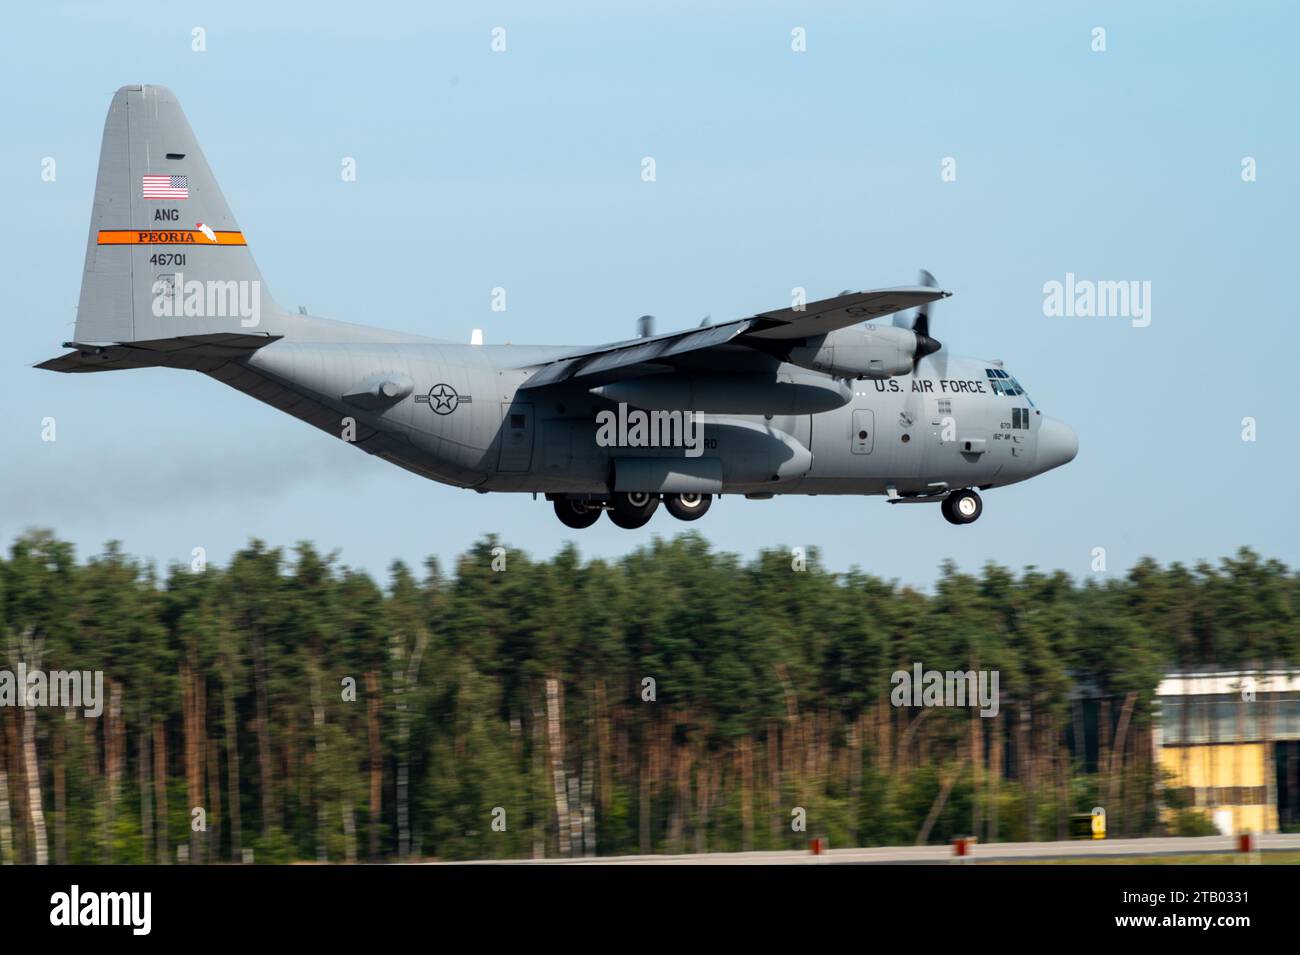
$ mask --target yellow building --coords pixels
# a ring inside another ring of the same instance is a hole
[[[1165,787],[1180,790],[1183,802],[1204,813],[1221,833],[1278,832],[1280,822],[1290,827],[1300,822],[1300,697],[1300,677],[1281,671],[1231,671],[1169,675],[1157,687],[1158,718],[1153,731],[1158,764],[1168,775]]]

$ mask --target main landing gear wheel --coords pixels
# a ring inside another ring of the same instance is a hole
[[[600,518],[601,508],[597,505],[591,505],[573,498],[565,497],[557,497],[554,502],[554,508],[557,516],[563,524],[571,528],[580,529],[590,527]]]
[[[982,512],[982,501],[979,495],[974,490],[964,489],[949,494],[941,503],[941,509],[944,516],[951,524],[970,524],[977,520]]]
[[[647,492],[620,492],[614,494],[611,500],[611,507],[608,512],[611,521],[617,526],[624,529],[634,529],[642,527],[649,521],[659,504],[660,500],[659,495]]]
[[[669,513],[675,518],[685,521],[694,521],[703,516],[709,509],[713,495],[694,493],[664,495],[664,504]]]

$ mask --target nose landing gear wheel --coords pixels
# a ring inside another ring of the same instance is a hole
[[[978,493],[969,489],[964,489],[949,494],[941,503],[941,510],[944,516],[951,524],[969,524],[978,519],[982,512],[982,501]]]
[[[560,497],[555,500],[554,507],[557,516],[563,524],[571,528],[580,529],[589,527],[599,519],[601,512],[601,507],[590,505],[572,498]]]
[[[664,504],[669,513],[675,518],[685,521],[693,521],[698,519],[708,512],[713,495],[694,493],[664,495]]]
[[[613,495],[608,513],[611,520],[616,526],[625,529],[634,529],[642,527],[648,522],[659,505],[660,499],[658,494],[643,492],[620,492]]]

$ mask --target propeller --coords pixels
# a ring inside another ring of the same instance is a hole
[[[894,322],[896,327],[909,328],[916,335],[916,344],[913,361],[913,373],[921,359],[940,350],[943,344],[930,336],[929,311],[930,302],[917,307],[909,325],[900,313],[895,315]],[[919,273],[917,285],[937,289],[938,285],[933,275],[923,268]]]

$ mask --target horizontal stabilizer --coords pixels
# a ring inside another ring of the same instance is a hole
[[[161,366],[203,370],[214,367],[227,361],[244,357],[256,350],[283,337],[278,335],[222,332],[143,341],[99,343],[67,342],[65,346],[76,350],[35,365],[41,369],[72,373]]]

